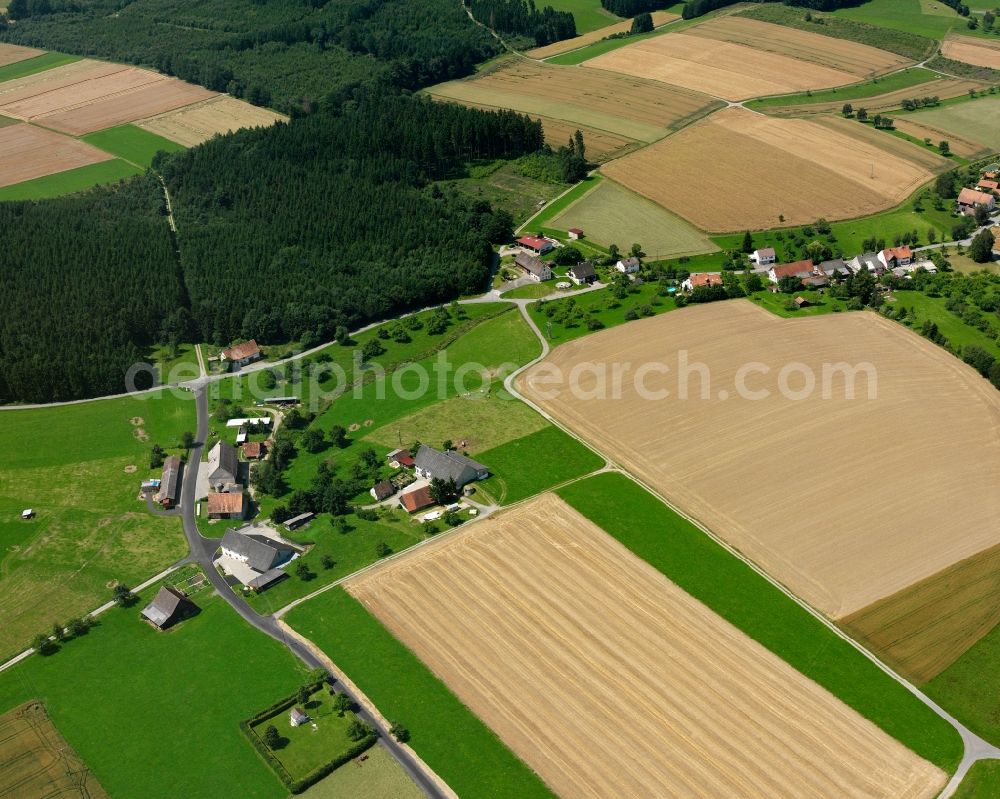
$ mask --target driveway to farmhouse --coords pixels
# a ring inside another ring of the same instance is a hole
[[[213,560],[221,539],[207,539],[202,536],[196,524],[195,505],[197,474],[205,441],[208,436],[208,401],[204,381],[197,381],[191,388],[196,400],[197,422],[196,442],[188,454],[181,491],[181,513],[184,530],[191,552],[190,560],[199,564],[216,590],[244,620],[263,633],[282,643],[310,669],[321,668],[329,674],[340,691],[344,692],[358,709],[357,715],[376,730],[379,743],[387,750],[425,794],[432,799],[450,799],[454,795],[440,779],[417,759],[409,749],[395,742],[382,722],[368,711],[358,696],[333,674],[307,645],[296,637],[288,635],[283,627],[271,616],[262,616],[249,606],[243,598],[235,593],[214,566]]]

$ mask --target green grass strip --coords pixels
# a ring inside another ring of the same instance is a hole
[[[340,586],[292,610],[285,620],[319,646],[359,687],[387,718],[404,724],[411,732],[410,746],[459,796],[498,799],[553,799],[553,795],[536,774],[512,753],[500,739],[461,702],[412,652],[395,638],[359,603]]]
[[[185,149],[182,145],[158,135],[130,124],[126,124],[93,133],[82,137],[87,143],[136,165],[147,168],[151,166],[152,160],[158,151],[175,152]]]
[[[0,201],[40,199],[56,197],[85,190],[99,184],[112,183],[142,173],[141,169],[120,159],[110,160],[42,177],[5,187],[0,188]]]
[[[962,757],[962,742],[956,731],[912,694],[789,597],[647,491],[622,474],[604,473],[557,490],[564,500],[705,605],[823,687],[918,754],[951,773]]]
[[[841,101],[845,102],[872,97],[924,84],[939,79],[939,74],[924,68],[913,68],[890,74],[883,77],[841,87],[807,93],[784,95],[762,98],[745,103],[746,107],[757,110]],[[924,96],[926,92],[914,91],[914,97]]]
[[[82,57],[56,52],[47,52],[41,55],[0,67],[0,82],[7,81],[23,77],[78,61]]]
[[[603,179],[600,175],[594,174],[586,177],[578,184],[553,201],[524,225],[524,229],[534,231],[544,226],[571,204],[588,192],[599,185]]]

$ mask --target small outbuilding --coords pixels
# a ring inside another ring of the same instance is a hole
[[[241,486],[235,486],[237,490],[221,493],[212,491],[207,498],[207,516],[211,519],[243,519],[246,514],[246,499]]]
[[[435,504],[431,496],[429,486],[423,486],[400,495],[399,502],[401,507],[409,513],[413,513]]]
[[[260,442],[248,442],[243,445],[242,450],[244,457],[248,460],[257,460],[263,457],[264,453],[264,445]]]
[[[316,514],[312,512],[305,512],[285,521],[283,524],[288,531],[293,531],[313,520],[315,518]]]
[[[579,240],[584,238],[584,230],[577,228],[570,228],[568,231],[569,238],[573,240]]]
[[[387,460],[390,466],[394,468],[414,467],[414,459],[409,449],[396,449],[387,454]]]
[[[164,585],[159,590],[151,603],[141,611],[141,617],[157,629],[163,630],[197,612],[198,608],[181,592],[172,586]]]
[[[21,520],[27,520],[31,519],[35,516],[35,512],[33,508],[24,509],[21,513]]]
[[[370,489],[370,493],[375,501],[380,502],[392,496],[396,490],[392,483],[388,480],[380,480]]]
[[[306,723],[310,720],[309,716],[299,707],[293,707],[290,712],[289,722],[292,727],[298,727]]]
[[[181,462],[179,456],[173,455],[165,459],[162,472],[159,490],[155,499],[165,508],[172,508],[177,504]]]

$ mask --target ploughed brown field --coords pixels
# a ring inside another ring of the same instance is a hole
[[[954,565],[889,597],[881,600],[843,619],[842,626],[854,637],[880,656],[885,662],[910,679],[920,683],[931,680],[954,662],[1000,622],[1000,545]]]
[[[679,33],[671,33],[639,41],[588,60],[584,66],[657,80],[733,101],[754,97],[820,89],[854,83],[863,78],[893,70],[910,62],[893,54],[864,45],[749,19],[725,16],[705,22]]]
[[[864,216],[897,205],[948,163],[917,147],[882,134],[880,139],[858,125],[821,124],[812,120],[769,117],[740,108],[728,108],[676,134],[601,167],[603,173],[674,212],[706,231],[722,232],[809,223],[821,217],[833,220]]]
[[[0,799],[107,799],[107,793],[50,721],[42,705],[37,702],[30,702],[0,716]]]
[[[561,120],[566,123],[602,131],[617,137],[646,142],[653,141],[695,120],[722,104],[703,94],[666,86],[659,82],[600,71],[583,72],[577,67],[552,65],[521,58],[512,58],[475,77],[436,85],[427,91],[432,97],[468,104],[511,109],[527,114]]]
[[[144,69],[84,60],[16,80],[0,84],[0,114],[41,124],[71,135],[80,135],[146,117],[216,96],[215,92]]]
[[[605,27],[573,38],[560,41],[528,51],[526,55],[538,59],[543,59],[583,47],[617,33],[629,32],[633,24],[631,18]],[[654,27],[658,27],[672,21],[679,19],[679,15],[664,11],[652,11],[651,16]]]
[[[0,43],[0,66],[4,66],[38,56],[44,53],[44,51],[29,47],[5,43]]]
[[[81,141],[30,125],[21,123],[0,127],[0,186],[12,185],[27,180],[111,159],[112,155]]]
[[[231,97],[222,95],[138,122],[138,126],[188,147],[193,147],[215,136],[246,128],[267,127],[279,121],[286,121],[287,117]]]
[[[717,796],[775,797],[932,797],[943,784],[946,776],[688,595],[554,495],[548,494],[391,562],[348,583],[347,589],[408,646],[561,797]]]
[[[830,616],[840,619],[1000,544],[1000,395],[965,363],[906,328],[869,312],[781,319],[742,299],[689,308],[597,333],[561,346],[520,379],[523,393],[759,565],[803,599]],[[593,365],[631,363],[619,398],[586,398],[598,384]],[[554,366],[567,375],[579,369],[577,396],[566,387],[553,399],[543,370]],[[668,365],[670,373],[648,372],[645,382],[650,391],[669,389],[670,397],[644,399],[632,376],[646,362]],[[679,353],[684,351],[690,363],[705,364],[690,375],[688,399],[680,398]],[[768,395],[746,400],[737,389],[742,374],[748,391],[767,390]],[[805,385],[811,374],[816,387],[806,399],[794,394]],[[788,391],[782,392],[780,375],[788,364],[798,364],[786,378]],[[856,367],[853,377],[836,365]],[[877,387],[877,397],[869,400],[869,385]]]
[[[1000,70],[1000,42],[958,35],[946,38],[942,45],[941,52],[945,57],[971,64]]]

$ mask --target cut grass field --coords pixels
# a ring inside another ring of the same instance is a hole
[[[292,610],[284,619],[298,632],[312,640],[360,689],[385,717],[402,722],[411,732],[410,746],[460,797],[488,796],[492,799],[550,799],[554,796],[536,774],[514,755],[486,725],[481,721],[408,649],[395,638],[347,592],[337,587]]]
[[[865,23],[885,29],[900,31],[942,41],[951,31],[960,29],[964,32],[968,32],[966,20],[950,8],[939,2],[926,2],[922,0],[872,0],[856,7],[841,9],[834,13],[836,17]]]
[[[155,154],[160,151],[175,152],[182,150],[184,146],[130,124],[126,124],[97,132],[82,137],[85,142],[140,167],[149,167]]]
[[[84,637],[67,642],[54,656],[35,656],[0,674],[0,710],[7,710],[33,698],[43,702],[57,728],[110,795],[122,799],[216,799],[224,782],[224,795],[254,799],[284,799],[288,793],[244,737],[237,725],[279,697],[290,694],[304,678],[304,670],[285,647],[249,626],[222,599],[205,590],[193,595],[201,613],[162,633],[140,620],[138,610],[155,595],[155,586],[144,593],[133,608],[108,611]]]
[[[1000,708],[997,703],[1000,692],[1000,678],[996,666],[1000,653],[1000,625],[998,625],[946,669],[922,687],[926,694],[944,707],[966,726],[995,745],[1000,746]]]
[[[765,795],[777,797],[865,796],[878,797],[932,797],[946,777],[698,602],[553,494],[547,494],[351,580],[346,589],[424,662],[559,795],[600,797]],[[613,758],[608,756],[608,741],[617,742]]]
[[[568,12],[573,15],[578,35],[603,29],[620,22],[620,18],[603,8],[599,0],[546,0],[546,5],[551,6],[554,10]]]
[[[39,702],[29,702],[0,716],[0,798],[5,799],[49,799],[56,796],[66,799],[107,799],[107,795],[96,779],[54,726]]]
[[[987,96],[976,100],[912,113],[898,118],[899,122],[923,125],[945,132],[947,139],[972,140],[993,151],[1000,150],[1000,96]],[[905,126],[900,129],[908,130]]]
[[[782,224],[806,224],[823,217],[829,220],[848,219],[884,211],[904,200],[935,174],[926,157],[933,154],[889,136],[873,137],[865,126],[840,128],[810,120],[770,117],[735,108],[723,110],[679,133],[604,166],[602,172],[704,230],[715,232],[767,229]],[[815,152],[824,152],[822,163],[814,159]],[[942,170],[949,162],[935,157]]]
[[[112,159],[7,186],[0,188],[0,201],[45,199],[80,192],[101,184],[114,183],[142,173],[141,169],[121,159]]]
[[[491,477],[477,485],[477,489],[487,494],[498,504],[508,505],[539,493],[568,480],[580,477],[601,468],[604,464],[603,459],[557,427],[547,423],[544,428],[490,450],[479,453],[476,458],[490,468]]]
[[[850,645],[758,573],[728,553],[704,533],[625,476],[607,472],[556,491],[569,504],[695,598],[921,756],[949,772],[959,763],[963,743],[952,727]]]
[[[953,799],[994,799],[1000,795],[1000,761],[989,760],[976,762],[969,771],[953,795]]]
[[[55,52],[46,52],[46,53],[24,60],[0,66],[0,83],[34,74],[75,62],[80,60],[79,56],[72,55]]]
[[[666,211],[660,206],[611,180],[605,180],[589,192],[549,220],[547,225],[562,230],[577,227],[584,229],[588,238],[605,246],[616,243],[624,250],[636,242],[640,243],[649,258],[669,258],[718,250],[710,239],[690,224]]]
[[[407,775],[383,746],[376,746],[367,751],[367,760],[354,762],[337,769],[333,773],[299,795],[304,799],[355,799],[362,796],[366,799],[422,799],[426,796]]]
[[[508,108],[525,113],[544,116],[603,131],[632,140],[653,141],[699,118],[721,104],[702,94],[666,86],[655,81],[603,71],[583,74],[576,70],[516,57],[512,57],[471,78],[440,84],[427,90],[432,97],[463,103]]]
[[[951,664],[1000,622],[1000,546],[965,560],[843,619],[840,626],[895,669],[918,684],[932,679]]]
[[[661,297],[656,294],[660,287],[655,283],[649,282],[637,287],[633,286],[624,300],[617,301],[608,290],[589,292],[580,296],[550,301],[557,306],[572,301],[581,314],[588,314],[597,319],[608,329],[625,323],[628,310],[648,307],[655,315],[675,310],[676,304],[672,297]],[[591,332],[577,317],[560,321],[558,316],[550,317],[544,312],[548,304],[533,303],[529,307],[529,312],[550,344],[555,345],[581,337]]]
[[[7,452],[0,467],[0,539],[5,543],[0,558],[0,655],[11,655],[27,646],[34,635],[50,629],[53,622],[84,614],[106,601],[116,579],[134,585],[160,571],[185,554],[186,547],[179,519],[152,517],[137,496],[141,478],[160,475],[147,467],[153,442],[170,449],[178,443],[184,430],[195,428],[194,403],[166,396],[158,399],[114,399],[46,409],[3,411],[0,417],[7,431]],[[34,508],[37,516],[28,522],[18,519],[23,508]]]
[[[813,114],[840,113],[844,104],[849,102],[856,107],[864,107],[871,113],[899,108],[905,99],[936,96],[945,99],[966,94],[970,88],[978,89],[983,88],[981,82],[943,77],[928,69],[918,67],[900,71],[862,83],[814,92],[764,98],[747,102],[745,106],[751,109],[770,113],[793,114]]]
[[[1000,436],[996,427],[1000,396],[991,385],[950,353],[892,321],[869,312],[780,319],[748,301],[738,300],[686,308],[561,346],[521,377],[521,391],[554,417],[700,521],[813,606],[834,619],[845,617],[1000,543],[1000,531],[989,521],[1000,514]],[[628,374],[602,393],[597,385],[602,369],[581,364],[669,364],[670,376],[654,378]],[[854,481],[843,491],[832,490],[821,474],[879,474],[878,481]],[[752,360],[765,368],[747,387],[736,373]],[[545,383],[545,375],[576,375],[570,392],[568,383]],[[672,376],[698,363],[697,381]],[[911,485],[933,480],[935,492],[913,493]],[[919,438],[905,435],[916,426],[923,431]],[[745,480],[748,474],[768,475],[766,480]],[[945,413],[951,419],[947,427],[936,423]],[[808,507],[808,520],[794,509]]]
[[[527,51],[526,55],[538,59],[545,59],[585,47],[618,33],[630,32],[632,24],[631,18],[584,33],[573,38],[559,41],[542,47]],[[652,11],[651,16],[654,27],[658,28],[667,23],[680,19],[677,14],[666,11]]]

